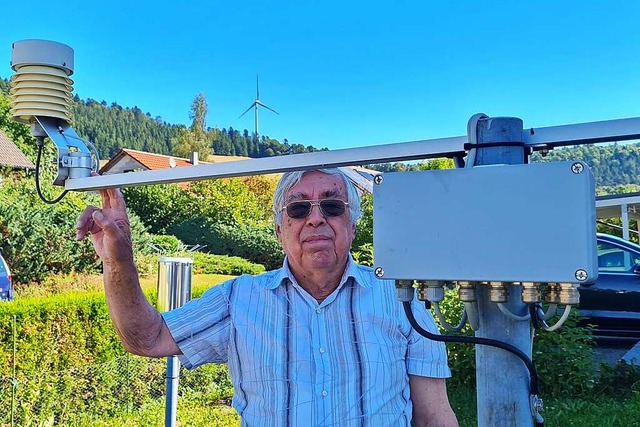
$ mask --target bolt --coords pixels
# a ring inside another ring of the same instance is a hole
[[[588,274],[585,270],[581,269],[580,269],[575,272],[575,277],[578,281],[582,282],[588,279]]]
[[[377,267],[374,271],[375,276],[379,278],[384,276],[384,269],[381,267]]]
[[[375,176],[374,179],[373,178],[375,184],[380,185],[383,181],[384,178],[383,177],[381,174],[379,174]]]
[[[584,166],[583,164],[579,162],[574,162],[571,167],[571,171],[575,174],[579,174],[583,172],[584,170]]]

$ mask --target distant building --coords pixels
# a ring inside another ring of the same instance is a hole
[[[202,164],[208,164],[244,160],[249,160],[249,157],[237,156],[209,155],[207,162],[199,161],[197,153],[193,153],[189,159],[165,155],[151,153],[123,148],[101,167],[100,174],[113,174],[139,171],[164,169],[176,167],[184,167]],[[341,168],[351,180],[361,193],[372,193],[372,184],[373,176],[379,172],[363,168],[354,166],[342,167]]]

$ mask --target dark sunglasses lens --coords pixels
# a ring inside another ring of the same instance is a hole
[[[287,214],[290,218],[297,219],[305,218],[309,213],[311,209],[311,202],[305,201],[298,202],[293,202],[287,205],[286,208]]]
[[[334,217],[339,216],[343,214],[345,210],[345,204],[340,200],[320,200],[320,206],[323,213],[327,216]]]

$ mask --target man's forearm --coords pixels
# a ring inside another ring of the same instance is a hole
[[[104,270],[103,277],[108,308],[111,319],[120,338],[126,350],[136,355],[149,356],[164,356],[164,354],[158,354],[156,349],[161,339],[164,322],[159,312],[149,303],[140,286],[136,265],[132,261],[126,263],[122,262],[116,263],[104,263]]]

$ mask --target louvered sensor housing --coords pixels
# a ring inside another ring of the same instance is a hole
[[[11,78],[11,108],[10,112],[14,120],[31,125],[31,133],[41,143],[47,135],[58,148],[58,174],[54,181],[54,185],[64,185],[65,179],[91,176],[91,170],[96,170],[99,163],[95,148],[89,143],[78,136],[71,126],[70,108],[73,97],[73,81],[70,77],[74,71],[74,57],[72,48],[62,43],[44,40],[21,40],[13,43],[12,48],[11,66],[15,73]],[[94,159],[87,145],[93,149]]]

